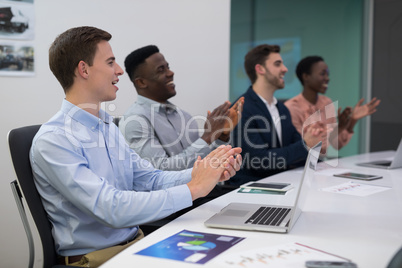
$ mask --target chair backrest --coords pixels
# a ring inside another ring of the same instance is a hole
[[[19,185],[35,223],[41,240],[43,251],[43,267],[53,267],[57,262],[57,255],[51,230],[52,230],[51,224],[45,211],[39,194],[34,183],[32,171],[29,157],[29,153],[32,143],[33,138],[40,128],[40,125],[32,125],[11,130],[8,135],[8,141],[12,160]]]
[[[402,266],[402,246],[395,254],[388,265],[387,268],[401,268]]]

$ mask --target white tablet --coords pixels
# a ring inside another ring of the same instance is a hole
[[[291,183],[287,183],[271,182],[261,183],[263,182],[257,182],[251,181],[253,182],[249,182],[240,186],[241,188],[256,189],[264,190],[277,191],[287,191],[293,188]]]
[[[337,177],[342,177],[352,179],[365,180],[367,181],[374,180],[382,178],[382,176],[367,174],[356,173],[350,172],[345,172],[347,173],[335,174],[333,175]]]

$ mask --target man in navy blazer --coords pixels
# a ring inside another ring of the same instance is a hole
[[[274,92],[279,89],[283,89],[285,85],[284,76],[288,70],[284,64],[280,54],[280,46],[263,44],[253,48],[245,57],[245,70],[251,81],[252,85],[243,96],[245,100],[241,120],[233,131],[232,142],[235,146],[242,147],[243,164],[241,170],[228,183],[232,185],[240,185],[249,181],[254,181],[304,164],[308,153],[308,149],[322,140],[324,151],[326,147],[326,131],[323,125],[315,125],[306,129],[303,133],[303,138],[292,124],[291,116],[285,105],[274,97]]]

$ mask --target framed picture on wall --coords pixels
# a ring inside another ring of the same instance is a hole
[[[16,43],[5,43],[0,41],[0,76],[34,76],[34,49],[33,45]]]
[[[0,39],[27,40],[33,40],[35,31],[34,30],[34,9],[33,0],[27,1],[19,0],[21,1],[0,1]]]

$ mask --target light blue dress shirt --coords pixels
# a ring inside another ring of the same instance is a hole
[[[65,256],[79,255],[115,245],[134,237],[138,231],[137,225],[163,218],[175,212],[192,205],[191,194],[186,184],[191,180],[191,170],[163,172],[154,168],[149,162],[142,159],[130,148],[109,115],[101,109],[100,118],[96,117],[63,99],[61,110],[45,124],[40,129],[33,141],[30,156],[35,182],[53,227],[53,234],[58,254]]]

